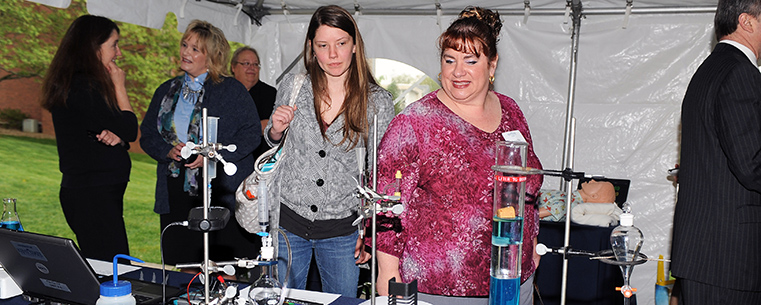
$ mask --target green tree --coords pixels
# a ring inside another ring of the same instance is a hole
[[[8,73],[0,81],[11,79],[38,77],[43,76],[57,48],[58,43],[73,19],[86,12],[83,1],[73,1],[69,8],[65,10],[57,9],[21,0],[5,0],[0,3],[0,46],[0,68]]]
[[[418,78],[411,75],[405,74],[393,76],[391,82],[384,88],[391,93],[394,101],[404,92],[399,87],[400,84],[405,85],[410,85],[417,81]],[[426,76],[422,82],[417,87],[425,88],[429,92],[440,88],[439,84],[431,78]],[[407,105],[406,100],[399,100],[395,105],[395,113],[400,113]],[[380,77],[385,79],[385,76]]]
[[[0,69],[8,73],[0,81],[21,78],[42,78],[57,49],[58,44],[73,20],[87,13],[84,0],[73,0],[68,9],[58,9],[21,0],[3,0],[0,4],[0,45],[4,46],[0,51]],[[131,24],[117,22],[121,33],[120,46],[124,56],[117,62],[127,74],[128,82],[127,87],[130,100],[137,114],[141,114],[145,111],[156,88],[164,81],[179,74],[179,42],[182,34],[176,30],[177,24],[176,16],[170,14],[161,29],[151,29]]]
[[[392,96],[392,100],[396,100],[401,92],[401,91],[398,87],[397,82],[392,81],[386,88],[386,90],[390,92]]]
[[[162,29],[152,29],[128,23],[118,23],[122,34],[121,43],[123,57],[119,64],[127,73],[129,81],[127,85],[131,102],[137,113],[144,113],[155,90],[165,81],[182,73],[179,67],[179,47],[182,34],[177,29],[177,18],[172,14],[168,14]]]
[[[421,86],[427,86],[429,92],[431,92],[440,88],[440,86],[438,82],[437,82],[433,79],[429,77],[427,77],[421,82]]]

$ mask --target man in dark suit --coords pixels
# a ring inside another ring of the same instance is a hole
[[[756,65],[761,45],[761,0],[719,0],[714,23],[718,43],[714,50],[696,71],[685,94],[682,107],[682,127],[681,160],[679,176],[680,190],[675,212],[672,245],[672,272],[681,287],[680,304],[761,304],[761,73]]]

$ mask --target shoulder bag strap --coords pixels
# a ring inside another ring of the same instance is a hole
[[[295,75],[294,79],[293,86],[289,102],[289,106],[293,107],[294,106],[298,96],[300,90],[305,80],[306,76],[307,75],[303,74],[300,73]],[[289,129],[287,127],[283,134],[281,141],[281,148],[284,144],[283,143],[285,142],[285,138]]]

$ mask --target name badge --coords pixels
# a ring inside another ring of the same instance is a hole
[[[527,143],[527,142],[521,133],[517,130],[513,130],[511,131],[502,133],[503,138],[505,141],[516,142],[520,142]]]

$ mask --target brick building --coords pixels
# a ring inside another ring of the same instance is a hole
[[[0,109],[17,109],[25,113],[32,119],[39,121],[41,125],[41,131],[44,136],[54,137],[55,133],[51,114],[40,105],[40,101],[42,80],[39,76],[32,78],[25,78],[0,81]],[[138,141],[131,143],[130,150],[132,152],[143,153],[138,143],[139,137]],[[0,79],[8,73],[0,69]]]
[[[42,79],[38,77],[32,78],[25,78],[0,81],[0,109],[17,109],[27,114],[29,118],[37,120],[41,123],[41,130],[43,134],[54,136],[53,124],[51,114],[46,110],[40,106],[40,101]],[[7,72],[0,70],[0,78],[8,74]]]

